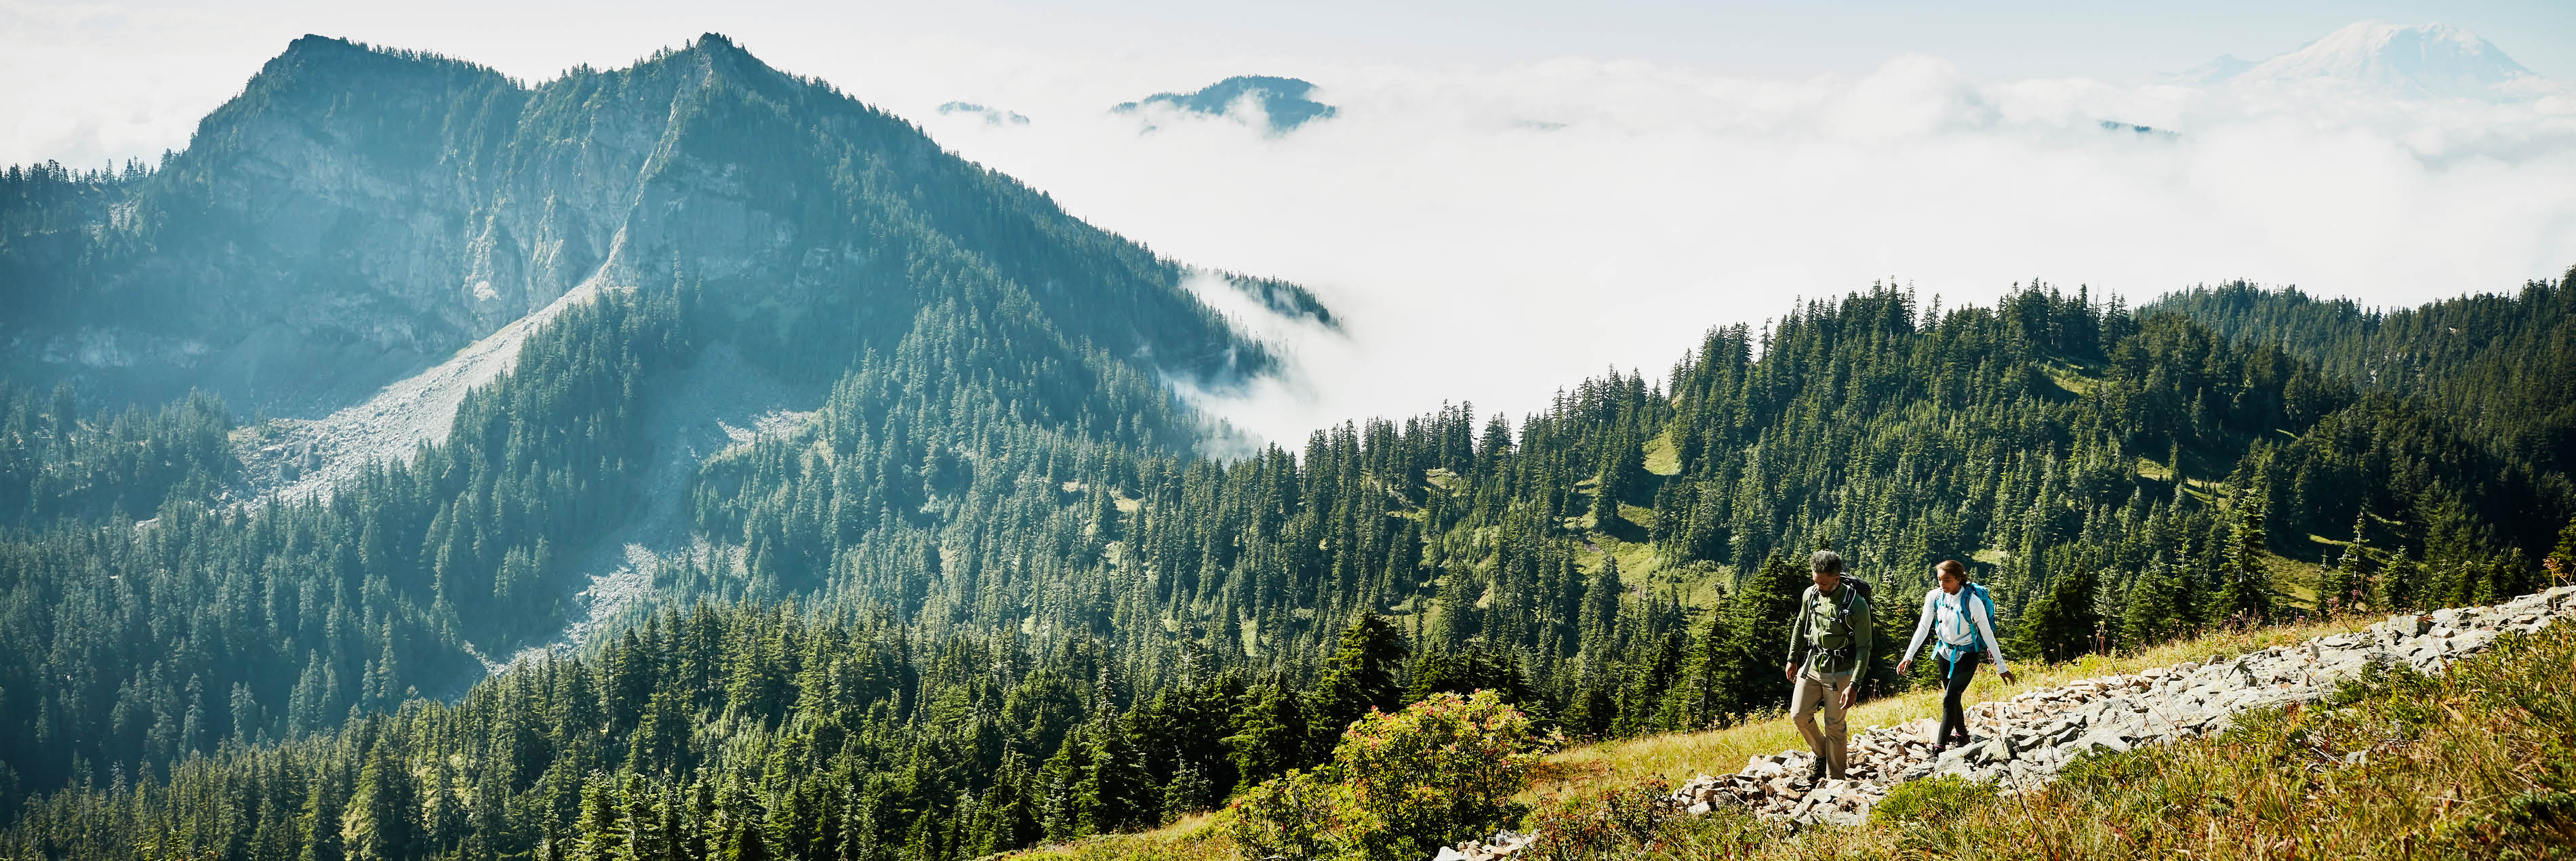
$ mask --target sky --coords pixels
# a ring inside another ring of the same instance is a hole
[[[1544,407],[1550,393],[1614,366],[1661,378],[1710,325],[1775,318],[1795,302],[1896,280],[1957,306],[2035,280],[2133,297],[2237,277],[2397,305],[2555,276],[2576,260],[2576,99],[2563,94],[2504,102],[2420,101],[2345,90],[2243,91],[2167,78],[2225,53],[2254,61],[2292,50],[2356,21],[2443,22],[2474,32],[2541,77],[2576,82],[2576,7],[2563,2],[1797,4],[1619,2],[1247,3],[1138,0],[1034,8],[974,0],[934,4],[590,3],[242,4],[0,2],[0,163],[55,159],[80,167],[184,146],[190,129],[296,36],[309,32],[448,54],[539,81],[577,64],[615,68],[708,31],[725,33],[762,59],[914,120],[943,145],[1049,192],[1071,212],[1196,266],[1285,278],[1309,286],[1346,321],[1334,332],[1267,317],[1202,277],[1203,294],[1294,358],[1289,372],[1252,390],[1199,394],[1214,413],[1286,442],[1340,419],[1425,412],[1453,399],[1516,415]],[[1304,77],[1341,113],[1282,136],[1245,117],[1113,116],[1105,106],[1246,73]],[[984,103],[1030,117],[1023,126],[934,110],[951,99]],[[2100,121],[2147,124],[2172,135],[2106,132]]]

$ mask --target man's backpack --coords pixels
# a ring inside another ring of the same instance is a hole
[[[1854,598],[1870,599],[1875,588],[1867,581],[1844,573],[1841,577],[1840,598],[1835,602],[1836,620],[1849,628],[1849,618]],[[1854,656],[1854,648],[1848,645],[1839,649],[1824,649],[1819,647],[1814,650],[1816,654],[1837,659],[1848,659]],[[1806,592],[1811,595],[1818,594],[1816,588],[1811,585]]]
[[[1842,574],[1841,579],[1843,594],[1837,602],[1838,621],[1843,621],[1847,623],[1852,602],[1855,596],[1861,599],[1874,600],[1874,587],[1867,580],[1848,574]]]

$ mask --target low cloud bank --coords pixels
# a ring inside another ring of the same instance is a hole
[[[2506,102],[2410,101],[2339,87],[2209,89],[2072,80],[1973,82],[1943,59],[1907,55],[1863,77],[1778,81],[1711,78],[1665,67],[1567,60],[1481,72],[1374,67],[1296,69],[1340,115],[1276,136],[1253,117],[1131,117],[1101,112],[1099,96],[1043,80],[999,81],[977,96],[1031,115],[1026,128],[930,121],[943,144],[1050,191],[1072,211],[1188,261],[1288,279],[1309,286],[1344,320],[1345,333],[1267,321],[1262,326],[1295,360],[1292,374],[1245,393],[1202,400],[1240,426],[1291,444],[1316,427],[1359,416],[1409,414],[1461,399],[1516,415],[1540,408],[1557,389],[1613,366],[1660,376],[1710,325],[1774,318],[1799,297],[1832,296],[1890,278],[1956,304],[1981,301],[2031,279],[2146,299],[2178,287],[2239,277],[2399,305],[2551,277],[2576,261],[2576,102],[2562,94]]]

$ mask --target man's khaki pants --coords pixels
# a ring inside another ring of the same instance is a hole
[[[1793,690],[1791,716],[1793,722],[1825,768],[1828,778],[1846,778],[1847,756],[1847,727],[1842,699],[1843,692],[1853,683],[1854,675],[1850,673],[1820,675],[1812,669],[1802,669]],[[1820,732],[1816,716],[1820,706],[1823,714],[1823,725]]]

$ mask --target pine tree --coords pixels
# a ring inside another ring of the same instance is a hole
[[[2374,550],[2369,544],[2367,530],[2367,507],[2356,512],[2350,539],[2339,558],[2321,576],[2314,608],[2322,616],[2330,616],[2338,612],[2366,611],[2374,562]]]
[[[1622,598],[1627,588],[1620,575],[1616,557],[1604,555],[1600,566],[1587,581],[1584,587],[1577,624],[1582,650],[1582,668],[1587,679],[1606,671],[1617,646],[1616,637],[1621,623]]]
[[[2230,538],[2226,546],[2216,609],[2220,617],[2236,624],[2259,625],[2272,618],[2272,582],[2262,556],[2267,540],[2264,530],[2265,501],[2261,494],[2240,490],[2233,506]]]
[[[1108,710],[1094,720],[1088,740],[1091,746],[1088,757],[1090,768],[1074,789],[1083,833],[1110,833],[1158,823],[1163,801],[1157,785],[1148,774],[1127,721]]]
[[[1161,824],[1169,824],[1188,814],[1208,809],[1213,800],[1214,786],[1194,763],[1184,762],[1174,768],[1173,777],[1165,787],[1161,799]]]
[[[1341,634],[1336,651],[1326,663],[1316,686],[1312,735],[1317,760],[1335,744],[1346,727],[1373,709],[1391,712],[1398,704],[1404,691],[1397,678],[1408,650],[1395,626],[1373,612],[1363,612]]]
[[[2092,651],[2101,622],[2095,608],[2098,577],[2089,567],[2077,566],[2056,576],[2043,596],[2026,607],[2021,618],[2017,649],[2050,662],[2064,661]]]
[[[1309,725],[1301,700],[1283,681],[1276,679],[1253,687],[1246,695],[1246,705],[1237,715],[1234,733],[1223,740],[1238,771],[1242,785],[1252,785],[1316,761],[1308,756]]]
[[[1039,824],[1050,841],[1069,841],[1086,835],[1088,801],[1079,788],[1090,775],[1093,764],[1089,755],[1095,748],[1089,741],[1085,727],[1069,732],[1057,750],[1038,771],[1039,801]]]
[[[1623,423],[1603,441],[1600,460],[1596,468],[1596,490],[1591,511],[1596,529],[1608,532],[1622,528],[1628,525],[1618,509],[1622,502],[1635,497],[1650,476],[1643,463],[1643,446],[1630,427]]]
[[[2544,576],[2549,586],[2565,585],[2576,579],[2576,519],[2571,519],[2559,534],[2555,547],[2544,561]]]
[[[2183,584],[2162,558],[2150,560],[2147,568],[2132,580],[2123,608],[2118,637],[2124,648],[2141,648],[2165,641],[2177,631],[2183,623],[2178,605]]]
[[[1788,698],[1789,684],[1781,670],[1789,654],[1790,628],[1797,611],[1799,597],[1810,584],[1809,578],[1784,556],[1766,556],[1759,569],[1748,576],[1739,576],[1737,587],[1724,604],[1725,644],[1713,652],[1720,665],[1701,674],[1703,689],[1698,693],[1702,701],[1710,703],[1717,716],[1734,717],[1777,706]]]
[[[380,859],[406,859],[412,857],[419,842],[421,805],[417,786],[405,764],[391,753],[388,743],[379,742],[360,771],[355,791],[342,819],[341,840],[350,861],[376,861]]]

